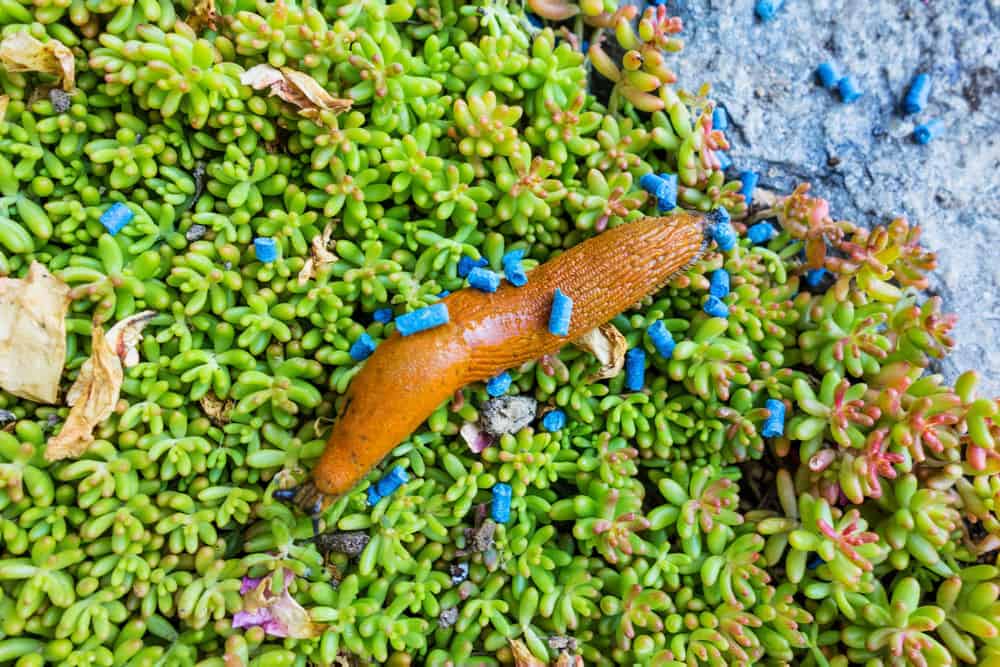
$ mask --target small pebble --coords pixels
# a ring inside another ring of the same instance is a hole
[[[503,255],[501,262],[506,279],[516,287],[523,287],[528,281],[526,274],[522,268],[521,263],[526,251],[522,249],[512,250]]]
[[[760,222],[750,227],[747,231],[747,236],[753,244],[762,244],[767,242],[776,236],[777,232],[773,226],[766,222]]]
[[[507,523],[510,518],[510,505],[512,494],[512,490],[509,484],[503,483],[496,483],[492,489],[491,518],[497,523]]]
[[[462,256],[458,262],[457,271],[459,277],[466,278],[472,269],[478,267],[486,267],[489,263],[487,259],[482,258],[475,260],[467,256]]]
[[[368,333],[364,332],[349,348],[349,354],[354,361],[362,361],[366,359],[375,351],[376,343]]]
[[[640,348],[632,348],[625,354],[625,369],[626,373],[625,388],[629,391],[639,391],[643,388],[645,371],[645,352]]]
[[[703,307],[704,312],[710,316],[713,317],[727,318],[729,314],[728,306],[719,298],[710,295],[706,301]]]
[[[567,336],[569,332],[573,306],[573,300],[557,288],[554,293],[552,307],[549,322],[549,330],[553,335],[560,336]]]
[[[496,292],[500,284],[500,276],[495,271],[480,267],[475,267],[468,273],[468,282],[470,286],[480,291],[491,293]]]
[[[914,114],[922,112],[927,104],[929,98],[931,78],[927,73],[919,73],[913,80],[904,98],[902,107],[905,114]]]
[[[783,0],[758,0],[755,4],[755,14],[763,21],[768,21],[774,18],[774,17],[783,4]]]
[[[711,295],[721,299],[725,298],[730,292],[730,274],[724,269],[718,269],[711,274],[710,281],[710,287],[709,292]]]
[[[944,129],[944,125],[942,121],[938,119],[933,119],[917,126],[914,131],[914,138],[917,143],[921,145],[926,145],[940,134]]]
[[[717,106],[713,109],[712,122],[713,129],[724,131],[728,128],[728,116],[725,109],[721,106]]]
[[[490,379],[486,384],[486,388],[488,395],[495,398],[502,396],[507,392],[511,385],[512,379],[508,371],[504,372]]]
[[[54,111],[57,113],[66,113],[72,107],[72,101],[70,95],[62,89],[54,88],[49,91],[49,99],[53,106]]]
[[[275,239],[268,237],[259,237],[254,239],[254,245],[255,255],[258,260],[265,263],[269,263],[275,261],[278,256],[278,248]]]
[[[448,628],[452,626],[457,622],[459,614],[457,607],[448,607],[440,612],[438,619],[438,625],[442,628]]]
[[[658,320],[648,327],[647,332],[658,354],[665,359],[671,359],[676,344],[670,332],[666,327],[662,320]]]
[[[199,240],[204,237],[207,232],[207,227],[200,224],[192,224],[190,228],[185,233],[185,239],[190,243]]]
[[[823,62],[817,67],[816,74],[822,86],[830,91],[835,89],[840,78],[836,66],[830,62]]]
[[[129,207],[122,203],[116,202],[109,207],[98,219],[112,236],[116,235],[117,233],[134,219],[134,214]]]
[[[850,104],[854,102],[861,97],[863,93],[858,89],[856,80],[852,76],[848,75],[843,77],[838,81],[837,86],[839,93],[843,103]]]
[[[555,409],[545,414],[542,420],[542,426],[546,431],[551,432],[561,430],[566,425],[566,415],[564,411],[560,409]]]
[[[468,562],[463,561],[452,564],[449,568],[449,573],[451,576],[452,585],[457,585],[468,579],[469,567]]]
[[[744,196],[747,206],[750,206],[753,200],[753,195],[759,179],[759,175],[755,172],[751,171],[744,171],[739,174],[739,179],[741,182],[741,186],[740,193]]]
[[[447,305],[439,302],[399,316],[396,320],[396,327],[402,336],[408,336],[446,324],[449,320]]]
[[[0,409],[0,426],[3,426],[9,423],[18,420],[15,414],[7,410]]]
[[[384,324],[390,322],[393,318],[393,312],[392,308],[382,308],[377,310],[373,312],[373,317],[375,321]]]
[[[365,531],[336,531],[317,535],[313,540],[319,552],[325,554],[333,552],[341,553],[353,558],[360,555],[371,539]]]
[[[479,410],[479,427],[488,434],[497,437],[509,433],[516,433],[530,424],[535,420],[537,413],[537,401],[533,398],[526,396],[505,396],[488,399]]]
[[[784,432],[785,412],[785,403],[776,399],[768,399],[765,404],[766,409],[770,412],[765,421],[761,433],[763,437],[769,438],[782,436]]]

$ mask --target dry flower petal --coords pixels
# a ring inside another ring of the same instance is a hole
[[[495,438],[481,429],[477,422],[467,422],[460,428],[460,435],[465,441],[471,451],[478,454],[493,444]]]
[[[617,375],[624,365],[624,360],[628,345],[624,336],[612,323],[606,323],[586,334],[573,342],[576,346],[593,354],[601,364],[599,371],[590,378],[591,381],[609,378]]]
[[[554,664],[554,667],[584,667],[584,662],[581,656],[576,655],[572,655],[569,653],[564,651],[559,654]]]
[[[214,0],[195,0],[190,13],[185,22],[196,32],[206,28],[214,31],[218,29],[218,21],[219,17]]]
[[[547,667],[546,663],[533,655],[524,643],[519,640],[509,640],[511,648],[514,658],[516,667]]]
[[[51,461],[80,456],[94,440],[92,433],[94,428],[110,416],[116,406],[124,377],[122,363],[100,325],[94,322],[92,332],[92,355],[83,364],[76,380],[67,394],[66,402],[72,408],[59,434],[49,439],[45,454],[47,460]]]
[[[139,363],[138,345],[142,339],[141,331],[157,313],[155,311],[147,310],[128,317],[115,324],[108,332],[106,336],[108,343],[121,360],[125,368],[129,368]]]
[[[67,91],[73,90],[75,86],[75,59],[71,50],[55,38],[43,43],[36,39],[26,32],[21,31],[7,35],[0,44],[0,62],[9,72],[40,72],[57,76],[62,81],[63,89]]]
[[[70,288],[60,279],[52,275],[39,263],[33,262],[25,279],[0,278],[0,387],[16,396],[38,402],[53,403],[58,399],[59,383],[65,361],[66,332],[65,319],[70,301]]]
[[[313,119],[320,111],[329,110],[337,113],[349,110],[353,103],[350,99],[334,98],[313,78],[301,72],[288,68],[278,69],[266,64],[259,64],[241,74],[241,83],[248,85],[257,90],[269,88],[271,95],[275,95],[299,108],[299,114]]]
[[[322,626],[313,622],[308,613],[291,595],[287,589],[288,577],[293,574],[284,570],[271,576],[282,576],[282,592],[276,595],[271,589],[271,577],[258,580],[245,577],[241,585],[244,609],[233,616],[233,628],[262,627],[267,634],[278,637],[289,637],[299,639],[305,639],[318,636],[322,630]]]
[[[335,222],[331,222],[326,225],[322,234],[314,237],[311,242],[310,257],[306,261],[297,278],[299,285],[303,285],[316,275],[319,270],[323,267],[333,263],[337,260],[337,256],[329,250],[329,246]]]

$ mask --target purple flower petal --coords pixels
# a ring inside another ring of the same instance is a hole
[[[245,611],[236,612],[233,617],[232,626],[235,629],[239,629],[259,626],[274,620],[268,608],[262,608],[251,612]]]
[[[255,590],[262,580],[262,578],[256,578],[243,576],[240,591],[240,595],[246,595],[249,591]]]
[[[473,422],[467,422],[460,430],[460,434],[473,452],[479,454],[495,442],[495,438],[479,428],[477,424]]]

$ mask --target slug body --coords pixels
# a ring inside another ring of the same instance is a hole
[[[707,221],[703,215],[682,213],[665,217],[645,218],[607,231],[576,246],[528,273],[528,284],[520,288],[504,283],[494,294],[467,288],[445,297],[451,321],[442,326],[402,338],[397,332],[381,343],[350,384],[338,419],[313,476],[311,491],[297,501],[308,508],[318,495],[337,496],[347,492],[445,401],[467,383],[486,380],[510,368],[551,353],[606,322],[664,285],[667,280],[699,257],[706,245]],[[558,287],[575,302],[568,337],[550,334],[548,322],[554,291]]]

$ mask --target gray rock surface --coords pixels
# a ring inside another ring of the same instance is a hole
[[[955,334],[959,344],[942,369],[950,377],[969,367],[981,371],[983,394],[1000,397],[1000,0],[787,0],[773,20],[765,23],[755,17],[752,0],[667,0],[668,10],[684,19],[685,50],[672,60],[682,86],[692,91],[705,81],[713,85],[713,95],[729,112],[734,169],[753,169],[761,174],[760,186],[786,192],[803,180],[812,183],[813,193],[831,200],[834,216],[864,224],[884,223],[901,214],[924,228],[923,242],[938,253],[939,263],[932,288],[944,297],[946,308],[961,315]],[[859,80],[865,96],[850,106],[814,82],[815,66],[830,59]],[[916,116],[902,117],[899,104],[913,76],[922,70],[933,75],[928,109]],[[939,117],[947,127],[944,134],[925,147],[912,141],[913,123]]]

